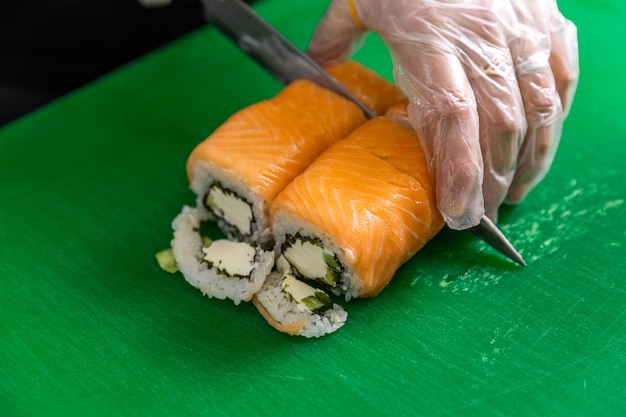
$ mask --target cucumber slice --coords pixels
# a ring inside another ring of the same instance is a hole
[[[155,256],[160,267],[165,271],[170,273],[174,273],[178,272],[178,268],[176,260],[174,256],[172,248],[168,248],[163,250],[156,253]]]

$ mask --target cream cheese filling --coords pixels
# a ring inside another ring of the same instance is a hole
[[[210,188],[207,200],[217,214],[223,218],[223,220],[237,228],[241,235],[251,235],[251,224],[253,216],[251,207],[247,202],[232,192],[226,192],[220,187],[214,186]]]
[[[208,247],[203,247],[202,250],[205,254],[204,259],[210,262],[216,268],[231,276],[249,276],[253,270],[254,264],[254,260],[256,252],[254,247],[244,242],[235,242],[223,239],[213,241]]]
[[[316,311],[330,306],[331,301],[326,293],[307,284],[299,280],[292,275],[288,274],[284,274],[281,284],[281,288],[285,292],[297,303],[300,310],[305,309],[312,311]]]
[[[320,246],[307,241],[296,239],[296,241],[284,251],[284,256],[291,265],[297,269],[298,273],[307,278],[312,279],[323,279],[326,275],[328,270],[328,266],[324,258],[325,253],[332,256],[332,254]]]

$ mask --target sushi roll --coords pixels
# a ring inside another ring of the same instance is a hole
[[[236,242],[225,239],[221,239],[212,241],[201,236],[200,229],[201,223],[206,220],[199,210],[185,205],[181,212],[172,223],[174,235],[171,245],[177,268],[181,272],[188,283],[197,288],[205,295],[211,298],[230,299],[237,305],[242,301],[249,301],[255,293],[259,291],[274,265],[274,253],[249,244],[245,242]]]
[[[391,280],[397,269],[420,249],[443,227],[444,222],[436,208],[432,181],[428,173],[425,157],[416,134],[383,116],[371,120],[355,129],[347,138],[332,145],[277,196],[270,209],[276,252],[288,261],[296,277],[314,282],[346,298],[376,296]]]
[[[365,105],[379,115],[384,115],[389,109],[405,99],[405,97],[401,90],[394,84],[379,75],[374,71],[355,61],[347,61],[327,67],[326,71],[336,79],[340,81],[342,85],[356,97]]]
[[[309,165],[319,154],[336,141],[345,137],[355,128],[365,122],[365,116],[355,104],[306,80],[298,80],[285,87],[281,92],[271,99],[257,103],[236,113],[194,149],[187,161],[187,172],[191,188],[197,196],[197,206],[205,216],[216,221],[229,239],[243,241],[269,249],[273,246],[269,217],[269,207],[278,193]],[[399,91],[393,84],[379,76],[373,71],[355,63],[348,68],[337,66],[332,69],[338,77],[350,78],[351,85],[357,85],[356,80],[361,79],[364,85],[356,92],[361,99],[365,98],[377,106],[380,111],[398,98]]]
[[[340,306],[332,302],[330,296],[322,289],[314,287],[297,278],[287,269],[278,268],[278,271],[272,272],[259,292],[255,294],[252,301],[261,314],[271,326],[280,331],[292,335],[304,336],[308,338],[324,336],[337,330],[345,324],[348,313]]]

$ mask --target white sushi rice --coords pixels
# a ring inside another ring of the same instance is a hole
[[[292,300],[290,296],[282,289],[281,284],[283,277],[283,273],[275,271],[268,277],[261,290],[255,294],[255,304],[259,302],[269,315],[278,325],[287,327],[294,324],[299,327],[298,323],[302,323],[301,328],[294,334],[309,338],[316,337],[320,337],[333,332],[337,330],[345,324],[348,314],[342,307],[334,303],[332,308],[320,313],[314,312],[305,308],[300,304]]]
[[[221,230],[232,240],[240,240],[241,236],[233,235],[233,227],[222,219],[217,217],[205,207],[204,199],[211,185],[216,182],[235,193],[244,200],[250,202],[253,216],[251,227],[251,234],[242,240],[266,249],[271,249],[273,241],[268,213],[267,202],[257,194],[251,191],[247,185],[234,173],[224,169],[209,161],[197,161],[193,169],[193,178],[190,187],[197,197],[197,207],[203,217],[216,221]]]
[[[299,217],[290,212],[281,210],[274,214],[273,225],[274,240],[275,242],[274,250],[277,257],[282,255],[281,250],[281,246],[286,240],[288,235],[294,236],[298,234],[305,237],[321,239],[324,248],[334,253],[342,265],[344,269],[340,277],[340,286],[332,290],[337,295],[343,295],[346,301],[348,301],[359,296],[362,288],[362,280],[350,267],[343,250],[326,234],[319,228],[313,225],[305,219]]]
[[[260,290],[266,278],[272,270],[274,263],[274,253],[255,247],[256,253],[251,274],[249,279],[244,278],[230,277],[222,274],[201,260],[205,255],[202,250],[203,244],[200,228],[201,223],[209,218],[206,214],[195,208],[184,206],[181,212],[172,222],[174,237],[171,243],[174,256],[179,269],[188,283],[197,288],[206,296],[221,299],[231,299],[236,305],[243,301],[249,301],[255,293]]]

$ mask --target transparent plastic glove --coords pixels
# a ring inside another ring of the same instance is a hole
[[[348,59],[356,43],[367,30],[378,32],[392,53],[395,79],[410,99],[409,112],[412,124],[420,136],[436,186],[438,208],[452,229],[465,229],[477,224],[484,213],[496,222],[498,208],[503,202],[518,203],[544,177],[552,162],[560,137],[563,120],[570,106],[578,78],[578,46],[575,26],[561,15],[554,0],[334,0],[317,27],[308,51],[310,56],[324,66]]]

